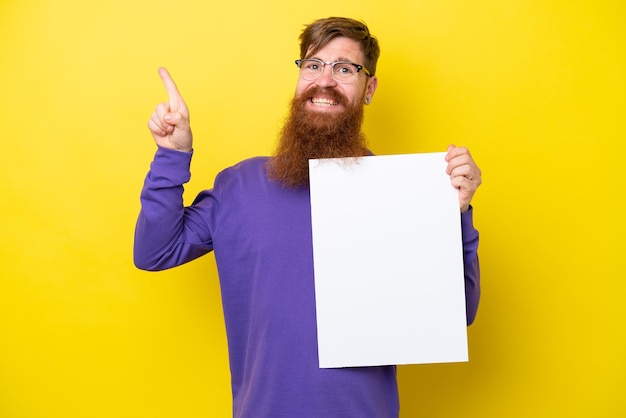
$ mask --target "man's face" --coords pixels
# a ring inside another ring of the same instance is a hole
[[[297,83],[295,95],[306,98],[305,111],[310,111],[317,115],[335,115],[346,110],[346,106],[352,107],[364,105],[365,97],[372,97],[377,86],[377,77],[369,77],[361,70],[351,82],[346,84],[339,83],[333,78],[331,66],[326,65],[321,76],[317,79],[312,81],[304,80],[301,76]],[[364,57],[359,43],[349,38],[340,37],[332,40],[314,54],[305,58],[316,58],[326,62],[344,61],[364,65]],[[332,93],[343,96],[345,100],[343,104],[334,97]]]
[[[339,83],[333,78],[330,66],[325,65],[321,76],[314,81],[299,79],[289,115],[281,132],[279,144],[269,169],[269,177],[288,186],[302,186],[308,184],[308,160],[314,158],[329,158],[358,157],[368,154],[365,137],[360,130],[363,119],[363,105],[366,97],[371,98],[377,86],[377,78],[367,76],[361,70],[350,83]],[[348,38],[341,37],[333,40],[324,47],[308,58],[316,58],[325,62],[346,61],[362,65],[364,58],[359,43]]]

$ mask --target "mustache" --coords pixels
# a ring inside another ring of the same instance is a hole
[[[331,87],[322,87],[314,85],[302,93],[297,99],[298,103],[302,105],[307,102],[312,98],[318,96],[322,96],[327,97],[335,101],[344,107],[345,107],[349,104],[348,98],[333,88]]]

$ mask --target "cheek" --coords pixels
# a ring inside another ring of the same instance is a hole
[[[302,94],[309,88],[312,83],[308,81],[300,80],[299,80],[296,86],[296,88],[295,95],[298,96]]]
[[[344,93],[349,97],[351,102],[354,104],[361,104],[363,103],[366,91],[362,87],[358,88],[352,89],[348,92]]]

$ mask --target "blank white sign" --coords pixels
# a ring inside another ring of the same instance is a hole
[[[318,336],[319,366],[323,368],[468,361],[462,244],[458,196],[446,172],[445,153],[416,154],[362,157],[357,159],[333,159],[311,160],[309,166]]]

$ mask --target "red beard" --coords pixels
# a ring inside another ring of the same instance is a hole
[[[358,104],[351,106],[346,98],[332,89],[325,89],[316,87],[306,92],[306,95],[297,96],[292,99],[290,113],[281,131],[279,142],[275,155],[269,162],[269,175],[271,179],[278,181],[289,187],[295,187],[308,185],[309,179],[309,159],[329,158],[357,157],[370,154],[367,149],[365,137],[361,131],[363,116],[363,106]],[[317,92],[335,100],[346,110],[333,114],[311,111],[307,106],[309,97],[315,96]]]

